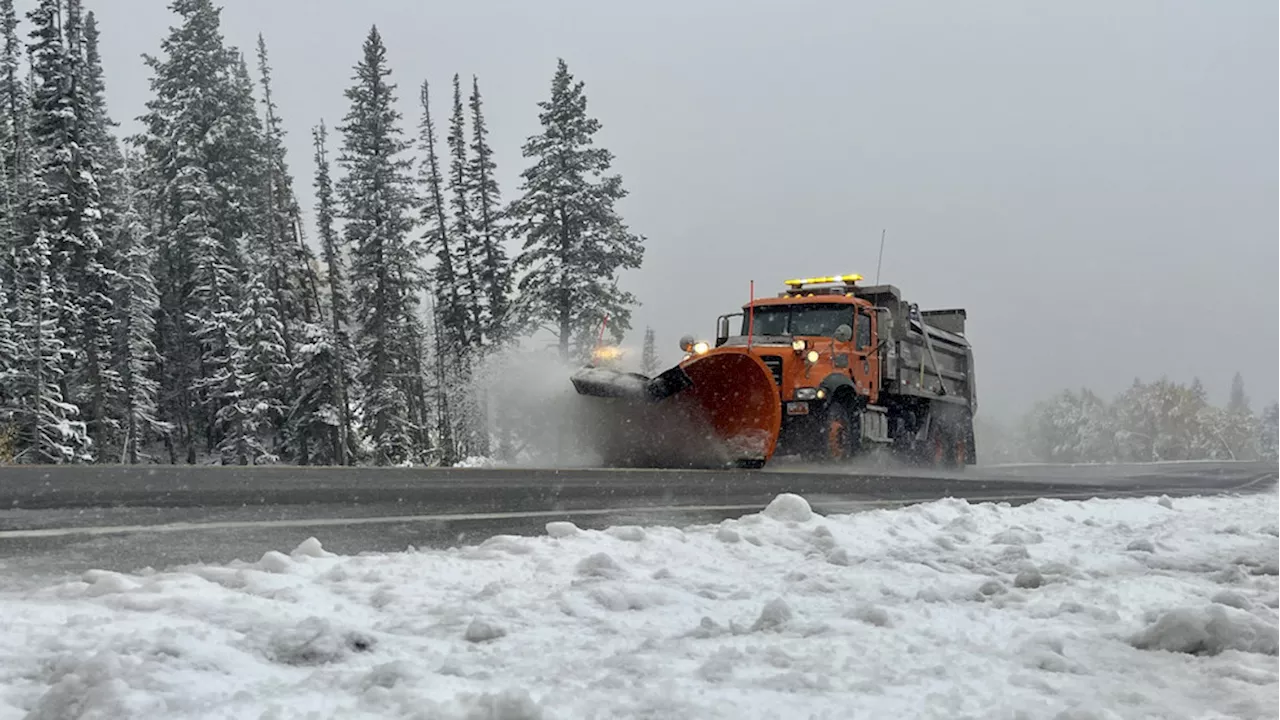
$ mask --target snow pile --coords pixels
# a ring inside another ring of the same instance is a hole
[[[1014,507],[947,500],[901,509],[822,517],[802,497],[783,494],[758,514],[703,527],[583,530],[569,523],[549,523],[543,538],[499,536],[471,548],[350,557],[330,555],[314,538],[288,553],[269,552],[256,562],[136,574],[90,571],[79,581],[35,591],[0,593],[0,720],[83,718],[502,718],[506,719],[640,717],[753,718],[799,717],[968,718],[1274,718],[1278,714],[1276,493],[1243,497],[1058,501]]]
[[[1200,607],[1175,609],[1161,615],[1156,622],[1134,637],[1132,641],[1134,647],[1197,654],[1215,655],[1231,650],[1277,656],[1277,626],[1249,612],[1222,604],[1210,604]]]
[[[494,459],[483,456],[469,456],[460,460],[452,466],[456,468],[486,468],[497,467],[498,463]]]

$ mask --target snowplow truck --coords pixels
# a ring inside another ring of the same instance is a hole
[[[798,456],[810,461],[840,463],[879,448],[911,463],[960,468],[976,462],[973,422],[976,404],[972,349],[965,336],[965,309],[920,310],[891,285],[862,286],[859,274],[787,280],[777,297],[754,298],[737,313],[719,316],[713,343],[687,336],[680,340],[684,358],[674,367],[654,377],[620,371],[601,363],[590,364],[570,376],[577,393],[590,397],[584,429],[605,465],[620,467],[762,467],[774,456]]]

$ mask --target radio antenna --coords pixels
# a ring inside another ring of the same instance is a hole
[[[882,233],[880,245],[879,254],[877,265],[875,285],[879,285],[880,276],[883,254],[885,239],[885,229],[882,229]]]

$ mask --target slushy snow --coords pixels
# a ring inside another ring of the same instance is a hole
[[[0,720],[402,718],[525,720],[561,718],[1047,718],[1275,718],[1277,714],[1277,494],[1238,497],[1067,501],[1045,500],[1018,507],[951,500],[840,516],[817,516],[802,496],[780,495],[764,512],[706,527],[583,530],[567,523],[549,523],[543,537],[498,536],[473,547],[336,557],[313,538],[290,552],[269,552],[256,562],[126,574],[101,570],[43,590],[0,592]]]

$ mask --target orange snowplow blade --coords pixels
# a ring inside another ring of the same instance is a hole
[[[699,356],[649,382],[641,376],[588,368],[573,377],[578,393],[594,397],[592,403],[585,410],[583,431],[605,464],[635,467],[694,467],[761,466],[771,457],[776,447],[781,423],[781,410],[778,393],[769,369],[756,357],[742,352],[729,351]],[[668,395],[654,387],[661,384],[675,391]]]

